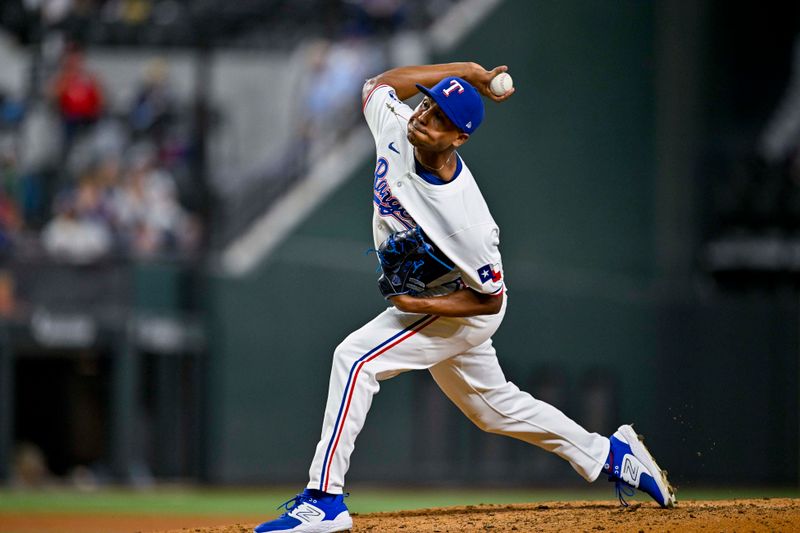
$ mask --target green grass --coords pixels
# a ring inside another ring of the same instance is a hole
[[[120,514],[268,516],[276,514],[275,507],[293,495],[295,489],[276,488],[253,489],[158,488],[153,490],[107,489],[91,492],[82,492],[64,489],[32,490],[0,489],[0,512],[61,513],[107,513]],[[515,503],[545,501],[595,500],[610,500],[614,498],[611,486],[594,486],[581,490],[513,489],[456,489],[452,488],[432,489],[394,489],[362,487],[353,489],[354,494],[346,501],[351,510],[360,513],[487,503]],[[800,489],[757,489],[723,488],[719,489],[688,489],[679,491],[679,500],[784,497],[800,497]]]

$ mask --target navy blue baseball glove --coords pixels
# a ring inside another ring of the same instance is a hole
[[[428,284],[451,271],[455,268],[451,260],[433,244],[419,227],[391,234],[379,247],[377,251],[382,273],[378,280],[378,287],[384,298],[402,294],[416,295],[426,290]]]

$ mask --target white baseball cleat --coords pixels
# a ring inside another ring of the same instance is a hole
[[[347,508],[343,501],[344,496],[324,493],[307,489],[302,493],[297,495],[280,506],[286,509],[286,512],[276,519],[260,524],[254,529],[254,533],[280,532],[287,533],[330,533],[347,531],[352,528],[352,521]]]
[[[609,473],[609,481],[615,481],[620,502],[625,506],[629,504],[624,500],[623,495],[632,496],[633,492],[628,493],[624,491],[623,485],[646,492],[660,505],[665,508],[674,507],[677,502],[674,489],[670,484],[667,478],[667,472],[659,467],[631,425],[621,425],[610,439],[611,445],[608,461],[605,468]]]

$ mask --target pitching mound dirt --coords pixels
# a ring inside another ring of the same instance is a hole
[[[800,531],[800,499],[761,499],[755,500],[701,501],[681,501],[677,508],[669,510],[660,509],[651,503],[632,503],[628,508],[621,508],[617,502],[562,502],[504,505],[486,505],[360,515],[354,515],[353,533],[402,532],[520,532],[605,531],[624,532],[745,531]],[[255,524],[236,524],[220,527],[180,529],[163,533],[250,533]]]

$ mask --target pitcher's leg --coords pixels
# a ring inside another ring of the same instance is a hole
[[[467,417],[483,430],[513,437],[555,453],[567,460],[580,475],[589,481],[593,481],[599,476],[609,452],[609,439],[596,433],[590,433],[553,406],[534,398],[506,379],[501,369],[490,340],[467,352],[444,361],[429,369],[433,377],[442,390],[461,410]]]
[[[309,488],[336,494],[342,493],[345,474],[349,467],[350,456],[354,448],[356,438],[364,424],[373,397],[379,390],[379,381],[409,370],[425,369],[467,348],[465,341],[452,340],[453,332],[461,326],[455,321],[428,315],[403,314],[392,307],[346,338],[335,350],[332,367],[322,432],[309,473]]]

